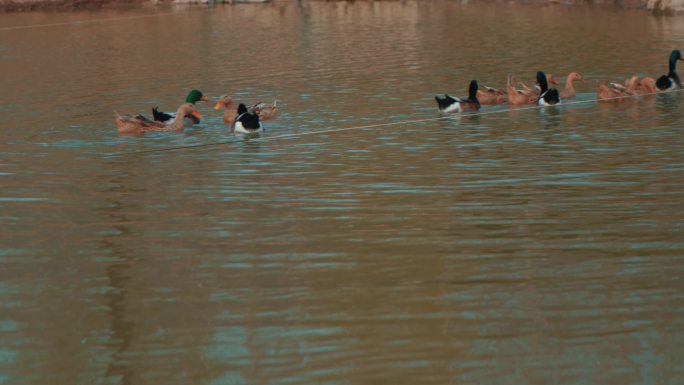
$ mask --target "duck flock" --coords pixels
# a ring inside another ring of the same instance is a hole
[[[517,81],[513,75],[509,73],[506,91],[484,86],[484,90],[480,90],[476,80],[470,81],[468,98],[455,97],[446,94],[435,97],[439,111],[443,113],[457,113],[469,111],[478,111],[482,105],[493,105],[497,104],[550,106],[561,104],[563,99],[575,99],[574,81],[585,82],[580,73],[572,72],[567,76],[565,88],[559,92],[556,88],[549,88],[549,84],[558,85],[553,75],[538,71],[536,75],[536,86],[532,88]],[[154,118],[150,119],[142,115],[130,116],[115,114],[115,123],[119,133],[130,134],[139,134],[158,131],[180,131],[185,127],[199,123],[202,116],[195,108],[195,102],[210,100],[198,90],[192,90],[188,95],[184,104],[181,104],[175,113],[158,111],[157,106],[151,110]],[[679,50],[673,50],[668,59],[669,70],[667,75],[663,75],[656,79],[649,77],[640,78],[635,75],[622,84],[597,82],[597,101],[621,101],[628,97],[682,89],[682,85],[676,70],[676,61],[684,61]],[[261,133],[264,129],[261,121],[273,119],[277,112],[277,103],[257,103],[249,107],[243,103],[235,104],[230,96],[222,95],[213,109],[217,110],[224,109],[223,120],[234,133],[247,134]]]

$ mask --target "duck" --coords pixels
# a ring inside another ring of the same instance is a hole
[[[678,60],[684,61],[681,54],[680,50],[673,50],[670,55],[669,60],[669,71],[667,75],[663,75],[659,77],[656,81],[656,86],[659,91],[666,91],[678,89],[682,89],[682,85],[679,77],[676,71],[676,64]]]
[[[253,112],[249,112],[245,104],[244,103],[240,103],[237,110],[238,115],[234,122],[233,127],[233,132],[245,134],[251,134],[263,132],[264,130],[262,123],[260,122],[259,115]]]
[[[537,82],[540,88],[540,93],[537,100],[537,105],[542,106],[547,106],[556,105],[561,103],[561,99],[558,91],[554,88],[548,88],[547,78],[543,71],[538,71],[536,76]]]
[[[641,93],[642,94],[654,94],[657,92],[656,81],[654,78],[650,77],[645,77],[641,79],[637,85],[637,91]]]
[[[602,101],[613,101],[620,102],[624,101],[626,97],[633,95],[624,87],[626,86],[616,87],[615,83],[606,84],[600,81],[597,81],[597,100]]]
[[[560,91],[560,99],[572,99],[576,97],[576,91],[574,87],[574,82],[579,81],[585,83],[584,79],[582,77],[579,73],[575,72],[571,72],[567,76],[564,89]],[[554,84],[558,85],[559,84],[555,79],[552,74],[549,74],[547,78],[549,84]]]
[[[477,98],[478,84],[476,80],[471,80],[469,87],[469,95],[467,99],[463,99],[458,97],[453,97],[444,93],[444,97],[440,96],[435,96],[438,106],[439,111],[443,113],[458,113],[468,111],[478,111],[481,105]]]
[[[532,95],[531,90],[519,90],[515,88],[515,84],[516,80],[513,74],[508,74],[507,87],[507,101],[509,105],[521,105],[533,103],[530,99]],[[523,84],[524,88],[526,86]]]
[[[158,111],[158,107],[153,107],[152,112],[154,121],[161,122],[167,124],[173,124],[176,116],[176,114],[171,112],[162,112]],[[187,95],[185,103],[194,104],[199,101],[209,101],[209,98],[207,96],[203,95],[201,91],[194,89]],[[191,126],[195,124],[199,124],[201,122],[192,116],[189,116],[184,123],[187,126]]]
[[[488,105],[503,104],[507,102],[507,95],[504,91],[484,85],[481,86],[485,89],[483,90],[478,89],[477,94],[477,99],[481,105]]]
[[[277,111],[277,101],[273,101],[272,103],[259,102],[248,108],[248,111],[255,113],[259,115],[260,120],[265,121],[270,120],[276,117]]]
[[[181,117],[181,119],[175,119],[170,123],[164,123],[148,119],[142,115],[138,115],[134,117],[126,115],[121,115],[115,111],[115,124],[119,133],[126,134],[142,134],[146,132],[173,131],[180,131],[184,128],[183,120],[187,117],[191,117],[198,120],[202,119],[202,115],[196,111],[194,104],[188,103],[181,104],[175,114],[176,117]]]
[[[222,95],[219,100],[213,108],[218,111],[222,108],[226,108],[223,115],[223,122],[228,125],[232,127],[238,115],[237,111],[234,104],[232,97],[228,95]]]

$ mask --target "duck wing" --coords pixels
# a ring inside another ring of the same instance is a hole
[[[236,118],[236,122],[240,122],[244,128],[253,130],[257,130],[261,127],[258,114],[254,113],[247,112],[240,115]]]
[[[175,121],[176,114],[174,113],[162,112],[158,111],[158,107],[154,107],[152,110],[153,117],[154,121],[162,122],[163,123],[172,123],[174,119]]]
[[[445,95],[443,97],[438,95],[434,97],[436,100],[438,105],[438,109],[441,111],[445,110],[450,106],[451,106],[456,103],[461,103],[465,102],[465,100],[458,97],[454,97],[447,94],[443,94]]]

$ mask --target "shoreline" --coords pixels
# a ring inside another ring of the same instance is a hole
[[[0,13],[28,12],[41,11],[55,11],[88,10],[106,8],[129,7],[154,7],[174,4],[181,5],[189,5],[206,6],[210,0],[83,0],[0,0]],[[684,0],[518,0],[519,2],[529,4],[548,5],[611,6],[626,9],[642,9],[647,14],[658,16],[684,15]],[[211,0],[215,4],[234,4],[238,2],[267,2],[271,0]],[[513,2],[517,0],[492,1],[488,0],[482,0],[486,2]],[[318,1],[347,1],[352,2],[356,0],[314,0]],[[362,1],[384,1],[382,0],[358,0]]]

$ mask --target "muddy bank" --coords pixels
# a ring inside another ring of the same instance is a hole
[[[150,1],[148,0],[0,0],[0,12],[11,12],[34,11],[50,10],[91,9],[99,8],[107,6],[121,6],[142,4]]]
[[[88,9],[112,6],[125,6],[147,4],[181,3],[196,4],[206,3],[210,0],[91,0],[0,0],[0,12],[11,12],[53,10]],[[653,14],[659,15],[684,14],[684,0],[518,0],[524,3],[552,4],[603,5],[608,5],[627,8],[640,8]],[[218,3],[230,3],[235,2],[230,0],[211,1]]]

